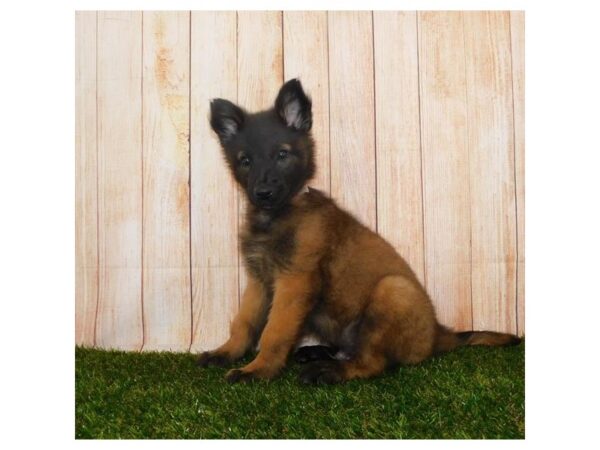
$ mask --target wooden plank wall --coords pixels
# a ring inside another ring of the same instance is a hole
[[[238,229],[238,197],[236,188],[223,161],[218,142],[214,139],[208,120],[208,106],[211,98],[220,97],[237,101],[237,65],[236,12],[202,13],[192,12],[191,17],[191,173],[191,201],[192,308],[193,314],[191,351],[198,351],[220,345],[228,335],[228,321],[234,316],[239,304],[238,282],[239,278],[237,233]],[[219,64],[206,64],[206,61],[219,61]]]
[[[76,222],[75,226],[76,252],[76,305],[76,342],[81,345],[90,346],[95,345],[95,324],[98,294],[98,240],[97,231],[98,227],[97,180],[97,96],[96,67],[97,57],[96,50],[97,21],[96,13],[84,12],[76,12],[76,39],[75,48],[76,70],[75,78],[76,92],[76,149],[75,160]]]
[[[525,166],[525,49],[524,45],[525,33],[525,13],[521,11],[511,11],[510,16],[510,24],[511,44],[514,121],[515,179],[517,219],[517,326],[519,334],[524,334],[525,324],[525,250]]]
[[[144,349],[162,349],[185,350],[189,348],[191,336],[191,324],[190,225],[190,188],[188,181],[190,177],[189,144],[190,116],[190,29],[189,12],[164,13],[143,12],[143,80],[142,84],[143,106],[142,124],[143,132],[143,199],[143,286]]]
[[[520,12],[367,12],[338,11],[184,12],[76,12],[76,344],[130,350],[202,351],[220,344],[228,336],[228,324],[237,310],[245,281],[236,237],[244,212],[244,198],[230,178],[207,120],[210,98],[228,98],[253,111],[271,106],[282,81],[299,76],[313,101],[318,170],[312,185],[325,191],[389,241],[407,259],[432,296],[441,322],[460,330],[487,329],[524,334],[524,14]]]
[[[115,347],[131,350],[141,350],[144,340],[142,283],[142,233],[143,209],[142,92],[142,12],[99,12],[97,19],[97,117],[98,141],[97,146],[98,168],[98,302],[96,318],[96,345],[103,347]]]

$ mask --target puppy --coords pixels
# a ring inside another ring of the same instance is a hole
[[[318,190],[305,187],[315,172],[311,103],[298,80],[293,79],[282,85],[272,109],[251,114],[227,100],[216,99],[211,102],[210,122],[220,141],[225,158],[233,176],[245,192],[249,204],[240,238],[248,280],[239,311],[232,323],[230,337],[220,348],[199,355],[199,365],[228,365],[239,359],[258,342],[260,350],[254,360],[244,367],[228,371],[226,379],[232,382],[272,378],[279,374],[289,355],[303,336],[312,335],[325,345],[299,348],[296,359],[309,363],[300,376],[303,383],[337,383],[356,378],[367,378],[380,374],[388,366],[399,364],[416,364],[436,353],[445,352],[462,345],[509,345],[521,342],[517,336],[492,332],[471,332],[455,333],[438,323],[431,300],[411,269],[391,245]]]

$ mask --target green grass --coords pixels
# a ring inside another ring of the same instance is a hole
[[[223,380],[225,369],[200,369],[195,366],[195,356],[188,354],[111,352],[76,348],[76,438],[413,438],[524,438],[524,344],[509,348],[463,348],[443,356],[433,358],[419,366],[394,369],[375,379],[350,381],[342,385],[312,387],[300,385],[297,380],[300,366],[290,363],[281,377],[273,381],[230,385]]]

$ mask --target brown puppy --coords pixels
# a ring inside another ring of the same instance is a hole
[[[281,88],[273,109],[251,115],[226,100],[218,99],[211,102],[211,124],[219,138],[233,175],[247,194],[249,205],[240,241],[249,278],[239,313],[233,321],[229,340],[216,350],[200,354],[199,365],[227,365],[241,358],[259,340],[260,351],[253,361],[245,367],[229,371],[226,377],[231,382],[274,378],[284,366],[289,353],[304,335],[312,335],[344,355],[344,359],[328,359],[312,363],[301,373],[301,381],[308,383],[332,383],[378,375],[389,365],[418,363],[435,353],[450,350],[460,345],[499,345],[516,344],[521,340],[513,335],[490,332],[455,333],[437,323],[432,302],[409,266],[385,240],[367,228],[322,193],[313,189],[303,192],[303,188],[314,172],[311,103],[298,80],[291,80]],[[301,360],[323,357],[323,351],[304,351]]]

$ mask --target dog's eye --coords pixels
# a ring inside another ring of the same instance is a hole
[[[287,150],[280,150],[277,157],[279,160],[283,160],[287,158],[289,153]]]
[[[245,168],[249,167],[251,165],[251,161],[250,160],[247,156],[243,156],[239,161],[241,166]]]

